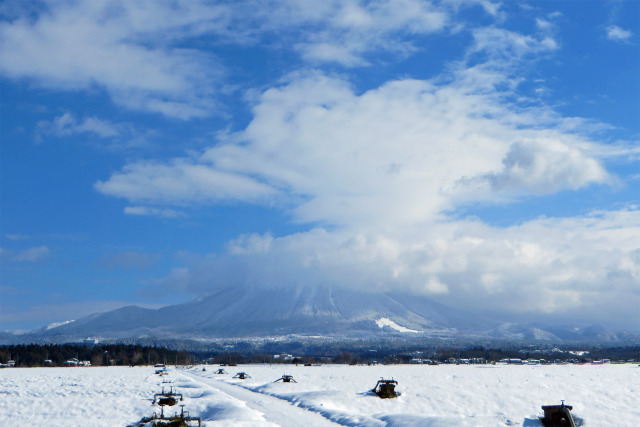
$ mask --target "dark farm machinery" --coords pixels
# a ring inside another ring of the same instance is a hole
[[[283,375],[282,377],[274,381],[274,383],[280,381],[281,381],[284,383],[289,383],[294,382],[292,383],[297,383],[293,377],[292,375]]]
[[[160,412],[155,412],[150,416],[144,417],[139,421],[126,427],[202,427],[202,419],[199,417],[192,417],[189,412],[184,410],[184,404],[179,405],[181,408],[180,413],[174,411],[173,415],[165,415],[165,406],[173,406],[184,399],[182,393],[176,393],[172,386],[167,392],[163,386],[162,391],[154,394],[152,405],[156,405],[160,407]],[[163,374],[159,374],[162,376],[167,374],[166,368],[162,368]],[[163,379],[162,383],[170,383],[171,381]]]
[[[232,378],[245,379],[251,378],[252,377],[248,374],[244,372],[238,372],[237,374],[232,377]]]
[[[194,426],[202,427],[202,421],[200,417],[191,417],[188,411],[184,411],[184,405],[181,405],[181,410],[180,414],[176,413],[172,415],[165,416],[163,407],[162,406],[160,414],[154,413],[149,417],[142,418],[138,423],[127,426],[128,427],[196,427]]]
[[[398,397],[398,393],[394,390],[398,383],[394,378],[390,380],[382,378],[378,380],[375,386],[371,391],[371,392],[384,399],[389,398],[394,398]]]
[[[564,399],[560,405],[554,405],[542,406],[542,410],[544,411],[544,415],[541,419],[542,424],[547,427],[576,427],[579,425],[574,418],[571,412],[573,408],[572,406],[564,404]]]
[[[154,394],[154,399],[151,404],[156,404],[159,406],[173,406],[177,404],[178,400],[177,399],[179,395],[179,401],[183,401],[183,397],[182,394],[176,393],[173,391],[173,387],[170,387],[170,392],[165,392],[164,386],[161,393]]]

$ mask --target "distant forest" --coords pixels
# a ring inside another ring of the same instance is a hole
[[[198,363],[223,364],[272,363],[330,363],[353,364],[381,363],[396,364],[410,363],[417,358],[430,360],[441,363],[448,363],[462,359],[479,359],[485,363],[496,362],[505,358],[528,359],[545,359],[549,361],[571,361],[575,363],[582,363],[606,359],[613,361],[640,361],[640,346],[602,347],[582,347],[583,352],[553,349],[549,347],[543,350],[531,348],[531,346],[503,348],[476,346],[464,348],[386,348],[379,346],[374,350],[364,347],[327,344],[321,348],[306,348],[300,343],[292,343],[275,348],[270,345],[256,348],[238,343],[235,348],[187,351],[167,348],[160,346],[149,346],[133,344],[98,344],[94,345],[72,344],[35,344],[0,346],[0,363],[6,365],[11,360],[19,367],[63,366],[67,360],[89,361],[92,366],[127,366],[163,364],[188,365]]]
[[[63,366],[66,361],[74,358],[80,361],[89,361],[92,366],[133,365],[140,365],[164,363],[171,364],[189,364],[193,362],[193,357],[191,353],[184,351],[172,350],[160,347],[145,347],[138,345],[121,345],[117,344],[107,345],[97,345],[89,346],[72,344],[62,345],[48,344],[44,345],[31,344],[23,345],[0,346],[0,363],[5,364],[12,359],[17,367]],[[51,363],[44,363],[47,359]]]

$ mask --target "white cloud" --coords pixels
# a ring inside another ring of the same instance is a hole
[[[370,238],[362,234],[353,235],[349,233],[333,232],[318,228],[306,232],[278,238],[268,235],[246,235],[228,243],[227,254],[219,255],[214,254],[196,262],[189,268],[178,268],[165,280],[165,284],[169,284],[190,292],[205,292],[220,285],[224,286],[235,285],[280,287],[313,286],[325,284],[383,290],[387,284],[390,263],[398,256],[396,243],[382,236]]]
[[[78,118],[74,114],[66,112],[50,120],[42,120],[37,123],[34,134],[34,141],[38,144],[49,140],[53,137],[60,139],[76,136],[81,136],[86,143],[102,149],[115,150],[138,148],[148,145],[149,138],[155,135],[153,131],[140,132],[132,123],[119,123],[93,116]]]
[[[306,59],[314,61],[327,61],[336,62],[346,66],[356,66],[368,64],[364,58],[368,52],[380,49],[398,53],[412,52],[416,48],[405,38],[398,36],[402,34],[426,34],[441,31],[449,24],[450,18],[447,11],[437,8],[431,3],[414,0],[391,0],[378,2],[334,2],[335,7],[326,10],[323,19],[327,23],[311,37],[297,44],[297,48]],[[317,16],[306,16],[312,23]]]
[[[504,18],[504,13],[501,9],[503,4],[499,1],[483,0],[444,0],[444,4],[450,5],[457,9],[463,6],[469,6],[478,5],[482,7],[485,12],[494,17],[502,19]]]
[[[31,236],[22,234],[16,233],[9,233],[4,236],[10,240],[27,240],[31,238],[29,237]]]
[[[607,39],[619,42],[626,42],[630,40],[633,35],[632,31],[627,30],[615,25],[611,25],[606,28]]]
[[[427,294],[459,307],[518,312],[577,313],[587,309],[603,320],[620,298],[619,311],[632,317],[637,306],[639,215],[637,209],[566,219],[541,219],[506,228],[495,228],[477,221],[449,219],[445,213],[469,202],[495,203],[520,197],[531,197],[613,182],[600,159],[618,153],[585,135],[584,121],[561,117],[550,108],[514,102],[521,77],[514,69],[559,49],[547,21],[539,21],[540,35],[526,35],[493,27],[476,30],[465,62],[449,68],[449,73],[430,80],[399,79],[359,93],[345,79],[316,72],[294,74],[255,98],[252,120],[244,130],[222,137],[204,152],[163,162],[133,162],[94,186],[104,194],[125,198],[136,205],[125,209],[126,213],[163,215],[164,207],[235,202],[275,205],[288,211],[296,221],[313,224],[310,231],[286,236],[245,235],[228,243],[226,251],[175,269],[164,284],[200,294],[217,286],[240,284],[248,286],[309,286],[325,284],[374,290],[403,289]],[[346,3],[341,7],[322,2],[302,11],[294,6],[277,19],[316,24],[331,19],[331,24],[297,45],[310,58],[359,65],[365,63],[368,43],[385,50],[384,42],[369,33],[382,18],[374,3]],[[391,22],[377,33],[391,40],[401,24],[411,28],[413,18],[388,12]],[[424,25],[424,32],[440,31],[447,25],[445,16],[439,24]],[[266,19],[264,31],[276,21]],[[343,26],[343,37],[332,33]]]
[[[185,119],[208,115],[215,106],[213,97],[220,70],[214,59],[205,53],[173,46],[173,41],[208,31],[225,31],[224,8],[206,5],[201,2],[190,2],[174,7],[169,2],[125,2],[111,3],[67,0],[59,2],[49,1],[43,2],[43,10],[0,24],[0,37],[3,57],[0,73],[12,78],[25,78],[48,87],[66,89],[86,89],[97,87],[106,90],[117,103],[136,109],[158,112],[166,115]]]
[[[254,108],[254,119],[245,130],[229,137],[222,143],[193,158],[176,159],[169,163],[134,163],[95,186],[100,192],[147,204],[170,203],[214,203],[223,200],[263,203],[288,203],[297,220],[353,227],[381,227],[428,221],[468,200],[495,201],[513,196],[547,194],[607,181],[608,174],[590,151],[596,144],[569,131],[568,124],[544,109],[519,111],[516,105],[502,105],[500,93],[473,93],[474,89],[463,84],[439,85],[427,81],[407,80],[391,82],[357,96],[345,81],[316,74],[304,77],[296,76],[287,85],[265,91]]]
[[[545,19],[541,18],[537,18],[535,21],[536,25],[536,27],[542,31],[549,31],[553,29],[553,24],[549,21]]]
[[[115,103],[132,109],[157,113],[186,120],[220,113],[219,95],[232,90],[227,69],[236,65],[224,62],[214,53],[220,46],[247,46],[268,38],[274,49],[295,50],[305,59],[315,63],[332,62],[349,67],[369,64],[367,57],[370,53],[383,51],[398,55],[407,55],[420,49],[419,36],[460,27],[453,21],[460,5],[479,3],[490,14],[497,14],[498,4],[487,1],[469,2],[433,2],[416,0],[342,1],[302,2],[295,0],[268,2],[253,0],[212,4],[205,0],[175,2],[143,0],[132,2],[104,2],[76,0],[44,0],[36,5],[10,8],[5,21],[0,23],[0,47],[3,53],[0,73],[9,78],[24,79],[46,87],[62,90],[104,90]],[[205,47],[184,47],[188,42],[203,36],[209,41]]]
[[[470,48],[470,53],[483,52],[487,53],[493,57],[507,58],[511,61],[516,58],[521,58],[527,56],[557,50],[559,46],[555,40],[549,35],[545,35],[538,37],[523,34],[495,27],[487,27],[477,29],[473,32],[474,40],[474,45]]]
[[[39,121],[37,127],[37,133],[40,140],[43,134],[51,134],[60,137],[69,135],[86,133],[93,134],[102,138],[111,138],[120,136],[124,132],[124,127],[96,117],[87,117],[80,121],[71,113],[64,113],[50,121]]]
[[[590,183],[607,182],[608,174],[599,162],[595,159],[591,158],[579,149],[562,143],[556,139],[542,139],[534,142],[514,142],[503,160],[504,169],[496,174],[490,174],[487,178],[494,190],[501,191],[525,191],[532,194],[552,194],[564,189],[575,190]]]
[[[467,309],[483,308],[497,312],[544,313],[551,315],[578,314],[588,308],[595,321],[605,321],[615,303],[620,312],[632,317],[637,306],[640,227],[640,213],[635,209],[599,213],[580,218],[534,220],[507,228],[495,228],[477,221],[452,220],[443,213],[469,201],[487,202],[573,190],[595,183],[608,183],[611,179],[595,153],[611,156],[617,153],[578,133],[579,121],[565,120],[546,108],[521,108],[505,101],[501,91],[458,81],[443,84],[432,81],[400,80],[357,95],[345,81],[318,74],[293,76],[287,84],[265,91],[254,106],[254,119],[244,131],[229,136],[199,156],[166,164],[132,164],[97,187],[110,189],[110,194],[156,203],[217,202],[218,185],[207,186],[207,197],[191,192],[192,179],[184,179],[182,171],[194,168],[239,178],[264,186],[258,198],[247,197],[245,190],[225,193],[226,198],[263,203],[285,200],[296,220],[330,226],[278,238],[270,234],[242,236],[228,243],[226,252],[212,255],[175,270],[164,282],[188,292],[204,293],[218,286],[314,286],[324,284],[374,290],[402,290],[427,294],[443,302]],[[170,179],[166,184],[156,180],[156,176]],[[185,186],[178,192],[170,185]]]
[[[124,208],[124,213],[128,215],[149,216],[157,216],[167,218],[175,218],[185,216],[186,213],[172,209],[161,208],[157,208],[145,206],[129,206]]]
[[[195,163],[191,158],[174,159],[170,164],[160,164],[148,162],[131,164],[127,166],[120,172],[113,175],[106,181],[100,181],[95,184],[96,189],[102,193],[126,198],[134,202],[182,204],[199,203],[213,203],[226,200],[236,200],[252,202],[259,202],[275,195],[276,191],[272,188],[250,177],[229,173],[212,168],[208,164]],[[127,213],[134,214],[147,214],[153,212],[148,209],[143,211],[138,207],[129,208]]]
[[[368,53],[384,51],[403,55],[416,50],[416,46],[405,37],[427,34],[445,30],[451,22],[453,12],[447,3],[415,0],[345,1],[302,2],[295,0],[285,0],[271,3],[259,2],[252,4],[255,16],[249,14],[249,18],[258,18],[259,25],[252,35],[266,35],[277,34],[284,40],[288,40],[290,45],[283,41],[285,48],[294,47],[304,59],[314,62],[335,62],[347,67],[369,65],[366,57]],[[243,13],[246,17],[248,11],[244,8]]]
[[[420,293],[467,310],[481,309],[498,313],[536,313],[569,317],[588,312],[592,322],[608,323],[613,309],[621,319],[639,320],[637,309],[640,297],[640,210],[622,210],[566,219],[543,218],[507,228],[495,228],[476,221],[433,222],[427,227],[411,227],[388,234],[318,229],[282,237],[267,235],[247,235],[230,242],[226,252],[195,260],[187,267],[178,268],[163,281],[165,286],[195,293],[205,293],[219,286],[256,286],[289,287],[328,285],[382,291],[399,290]]]
[[[38,247],[32,247],[24,250],[15,255],[12,259],[19,262],[29,262],[33,263],[42,261],[49,256],[51,252],[48,247],[44,246],[40,246]]]

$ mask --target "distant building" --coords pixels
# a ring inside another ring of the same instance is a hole
[[[500,358],[499,363],[514,364],[525,364],[525,361],[521,360],[523,359],[511,358],[504,358],[506,359],[501,359]]]
[[[281,359],[285,361],[290,361],[294,359],[294,356],[290,354],[277,354],[272,356],[275,359]]]
[[[64,362],[64,366],[75,367],[79,365],[80,361],[77,359],[75,357]]]

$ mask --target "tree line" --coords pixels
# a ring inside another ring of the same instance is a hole
[[[594,347],[579,348],[588,351],[588,354],[578,356],[567,351],[559,352],[551,351],[551,347],[544,351],[528,348],[524,350],[518,347],[498,348],[475,346],[464,348],[430,348],[418,347],[401,349],[378,346],[376,350],[348,347],[331,347],[319,349],[292,347],[287,348],[292,357],[285,358],[275,355],[282,352],[281,348],[268,352],[237,346],[233,351],[187,351],[157,346],[134,344],[99,344],[91,346],[79,344],[28,344],[20,345],[0,346],[0,363],[5,364],[12,359],[18,367],[63,366],[66,361],[73,358],[83,361],[89,361],[92,366],[131,365],[152,365],[160,363],[186,365],[197,363],[228,364],[263,363],[289,363],[298,364],[335,363],[346,364],[355,363],[364,364],[376,361],[380,363],[409,363],[414,358],[422,358],[442,362],[452,359],[461,359],[483,358],[488,362],[508,358],[526,359],[530,358],[556,360],[577,359],[581,361],[609,359],[613,360],[640,360],[640,346]]]
[[[56,344],[30,344],[26,345],[20,345],[0,346],[0,363],[6,364],[12,359],[17,367],[63,366],[66,361],[74,358],[80,361],[89,361],[92,366],[139,365],[152,365],[160,363],[185,365],[193,363],[193,357],[189,352],[175,350],[159,347],[147,347],[139,345],[112,344],[106,345],[95,345],[91,346],[71,344],[60,345]]]

